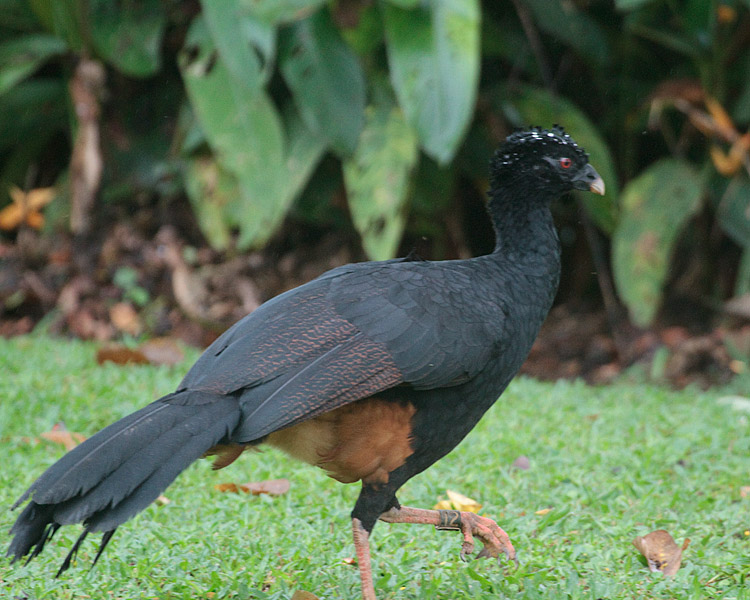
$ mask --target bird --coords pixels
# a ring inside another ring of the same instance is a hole
[[[88,533],[103,532],[94,565],[118,527],[152,503],[186,467],[201,457],[215,456],[214,468],[226,467],[248,449],[267,444],[318,467],[342,483],[361,482],[361,489],[350,516],[363,600],[375,600],[369,541],[376,522],[428,524],[461,532],[461,558],[473,555],[475,537],[484,545],[477,557],[517,557],[508,535],[493,519],[466,511],[422,509],[401,505],[396,495],[402,485],[453,450],[499,398],[524,361],[553,302],[560,278],[560,244],[549,205],[572,189],[604,194],[606,186],[585,152],[560,125],[547,129],[535,127],[511,133],[490,158],[487,210],[496,238],[492,253],[467,259],[432,261],[417,256],[343,265],[268,301],[230,327],[203,352],[174,391],[99,431],[52,464],[15,502],[13,510],[27,502],[13,525],[7,555],[14,560],[37,557],[61,526],[82,522],[84,529],[59,568],[58,575],[67,570]]]

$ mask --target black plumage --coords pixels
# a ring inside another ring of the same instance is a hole
[[[63,571],[88,532],[105,531],[100,553],[116,528],[150,503],[194,460],[208,453],[218,453],[221,467],[235,459],[244,447],[268,442],[323,468],[340,481],[362,481],[362,491],[351,515],[365,598],[373,598],[367,538],[377,520],[443,524],[444,513],[400,507],[395,494],[402,484],[453,449],[500,395],[523,362],[552,303],[560,276],[560,249],[548,204],[572,188],[603,193],[603,184],[585,154],[561,128],[518,132],[509,137],[491,160],[491,187],[488,208],[497,236],[494,252],[474,259],[434,262],[410,255],[407,259],[346,265],[271,300],[230,328],[205,351],[182,381],[177,390],[97,433],[56,462],[21,496],[15,506],[30,500],[12,528],[13,539],[7,553],[14,558],[37,555],[60,526],[82,521],[85,531],[61,567]],[[506,534],[490,520],[461,513],[454,524],[465,532],[464,551],[470,551],[472,534],[485,543],[484,555],[515,554]]]

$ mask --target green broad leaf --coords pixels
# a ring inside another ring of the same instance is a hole
[[[220,164],[236,177],[245,203],[245,215],[240,227],[239,247],[244,248],[260,245],[271,236],[285,214],[280,202],[287,178],[284,156],[284,137],[280,118],[273,104],[262,89],[249,92],[245,86],[237,85],[212,41],[204,20],[198,17],[192,25],[184,48],[179,57],[179,64],[189,97],[197,118]]]
[[[33,73],[50,58],[68,51],[66,43],[58,37],[46,34],[28,34],[20,37],[14,38],[0,44],[0,94],[2,94]]]
[[[649,3],[651,3],[655,0],[615,0],[615,5],[617,9],[624,12],[636,10]]]
[[[415,8],[419,5],[422,0],[385,0],[389,3],[404,9],[410,9]]]
[[[365,80],[357,57],[342,38],[332,21],[328,11],[323,10],[306,19],[298,21],[285,30],[280,37],[279,59],[281,71],[287,84],[292,91],[295,103],[302,117],[309,128],[325,138],[337,153],[344,156],[351,154],[355,148],[364,123],[365,93]]]
[[[455,154],[473,115],[478,83],[480,52],[479,34],[480,28],[480,10],[478,0],[435,0],[429,3],[422,3],[416,8],[408,10],[389,4],[384,5],[384,22],[391,79],[399,102],[409,123],[416,131],[421,145],[425,152],[442,164],[449,162]]]
[[[605,35],[596,20],[583,11],[579,10],[573,2],[551,2],[547,0],[524,0],[524,4],[531,9],[535,21],[541,30],[576,50],[582,58],[601,64],[608,63],[610,56],[610,50]]]
[[[734,294],[736,298],[750,293],[750,246],[745,246],[737,270],[737,274]]]
[[[271,74],[275,49],[275,29],[252,16],[242,0],[225,0],[221,2],[210,0],[202,0],[202,13],[212,37],[214,43],[237,85],[244,86],[246,92],[254,93],[267,81]]]
[[[52,135],[66,129],[68,125],[66,105],[67,91],[65,84],[61,79],[55,78],[36,77],[19,83],[0,97],[0,153],[11,152],[26,139],[33,137],[44,137],[48,134]]]
[[[612,237],[613,271],[615,281],[620,297],[628,308],[633,322],[640,326],[648,326],[658,310],[674,244],[684,225],[699,208],[703,190],[701,178],[691,166],[675,159],[664,159],[652,165],[624,188],[622,195],[622,209],[620,221]]]
[[[255,17],[269,24],[274,25],[288,23],[308,17],[324,4],[326,0],[242,0],[242,2],[249,12]]]
[[[83,25],[86,21],[86,16],[84,10],[84,4],[78,0],[28,0],[30,6],[39,21],[47,31],[65,40],[72,51],[81,52],[87,48],[86,40],[86,33]]]
[[[595,126],[581,110],[569,101],[541,88],[524,87],[519,94],[512,95],[510,103],[518,115],[510,115],[517,126],[543,126],[548,127],[554,124],[560,124],[589,154],[590,163],[594,166],[605,182],[606,192],[604,196],[588,193],[581,194],[582,203],[593,220],[604,232],[611,233],[614,229],[617,219],[618,183],[616,169],[609,149]]]
[[[352,220],[361,237],[364,249],[371,259],[382,260],[394,257],[403,233],[406,219],[406,202],[409,184],[409,176],[418,156],[416,136],[399,109],[387,104],[368,107],[366,111],[366,124],[354,155],[343,164],[344,178]]]
[[[290,109],[284,112],[284,125],[286,133],[286,144],[287,150],[285,158],[285,174],[284,179],[285,185],[281,200],[285,205],[285,210],[300,193],[312,175],[325,150],[326,143],[324,138],[308,128],[301,117],[295,112]]]
[[[0,0],[0,27],[14,32],[34,31],[39,29],[39,22],[29,5],[28,0]]]
[[[90,34],[97,52],[104,60],[126,75],[137,77],[146,77],[158,72],[161,66],[161,44],[166,24],[166,17],[160,0],[125,1],[118,3],[107,0],[93,0],[90,4]]]
[[[273,232],[277,226],[290,209],[293,202],[300,193],[311,176],[325,149],[325,139],[310,131],[299,116],[290,108],[283,113],[284,128],[286,135],[286,152],[281,169],[281,182],[279,194],[276,200],[274,218],[276,223],[273,230],[268,232],[266,236],[258,238],[264,242]],[[234,203],[227,207],[227,214],[231,221],[239,226],[241,233],[239,246],[243,246],[243,232],[252,228],[252,223],[247,223],[249,215],[253,214],[252,198],[243,197],[250,201]]]
[[[238,204],[241,194],[237,180],[234,176],[219,165],[216,160],[210,157],[196,157],[188,161],[185,175],[186,191],[201,230],[209,243],[214,249],[221,250],[227,249],[231,242],[231,225],[235,224],[227,216],[233,212],[233,204]]]
[[[738,176],[732,180],[722,198],[717,211],[717,216],[722,229],[738,244],[746,248],[750,248],[750,182],[746,177]]]

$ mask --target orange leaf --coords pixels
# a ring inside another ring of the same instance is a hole
[[[713,118],[717,128],[726,139],[731,139],[736,132],[736,128],[730,116],[719,102],[715,98],[708,96],[705,101],[706,107],[708,111]]]
[[[227,483],[222,483],[214,485],[214,489],[218,490],[220,492],[226,492],[239,493],[239,489],[236,483],[230,482],[225,482]]]
[[[689,537],[684,540],[682,547],[678,546],[670,534],[664,530],[656,530],[644,536],[635,538],[633,544],[647,560],[649,568],[652,572],[661,571],[667,576],[672,576],[676,573],[680,566],[682,557],[682,553],[688,546],[690,542]]]
[[[713,163],[717,171],[724,176],[732,176],[738,171],[741,165],[741,161],[737,156],[733,156],[732,151],[728,154],[723,152],[719,147],[712,145],[710,148],[710,155]]]
[[[142,328],[139,316],[131,304],[127,302],[119,302],[110,307],[109,312],[110,318],[114,326],[119,330],[128,334],[135,336],[139,334]]]
[[[51,202],[55,195],[55,188],[40,188],[24,192],[14,185],[9,191],[13,203],[0,210],[0,229],[13,230],[25,222],[30,226],[39,229],[43,223],[43,216],[38,211]]]
[[[140,352],[154,365],[174,365],[184,361],[184,352],[173,338],[164,337],[148,340],[139,347]]]
[[[68,431],[63,424],[59,423],[53,426],[52,430],[41,434],[42,438],[52,442],[60,444],[64,446],[66,450],[70,450],[86,439],[82,434]]]
[[[266,494],[273,496],[277,496],[282,495],[288,492],[290,488],[290,482],[286,479],[276,479],[258,482],[246,483],[239,486],[242,491],[255,495]]]
[[[98,364],[100,365],[106,362],[112,362],[119,365],[132,364],[148,364],[148,359],[139,350],[135,350],[122,345],[111,345],[100,348],[97,352],[96,359]]]

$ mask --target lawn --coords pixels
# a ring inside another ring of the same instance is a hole
[[[735,381],[731,388],[706,392],[696,389],[673,391],[631,379],[615,385],[593,388],[579,382],[544,383],[518,378],[473,432],[453,453],[407,484],[398,495],[404,504],[431,508],[450,488],[477,499],[509,534],[517,550],[521,566],[487,560],[464,563],[459,560],[460,536],[423,526],[378,524],[372,537],[373,565],[379,599],[560,598],[750,598],[750,496],[743,498],[742,486],[750,486],[749,402],[726,400],[748,388],[750,377]],[[25,567],[0,558],[0,596],[21,599],[284,599],[303,589],[323,599],[358,598],[359,586],[349,529],[349,515],[358,491],[356,485],[343,486],[271,449],[258,454],[247,454],[224,471],[212,472],[205,460],[193,465],[165,492],[171,503],[152,507],[120,528],[96,567],[89,570],[97,539],[87,540],[74,567],[58,580],[53,575],[80,530],[63,528],[41,556]],[[97,366],[94,345],[32,337],[0,341],[0,441],[4,466],[0,471],[0,506],[7,507],[64,449],[37,437],[60,421],[70,430],[88,435],[173,388],[188,367]],[[667,529],[680,544],[685,537],[692,539],[675,578],[649,573],[631,540],[654,529]],[[213,485],[229,481],[241,483],[283,477],[291,480],[291,491],[277,498],[216,492]],[[0,511],[0,530],[7,532],[16,513]],[[510,466],[521,454],[529,457],[529,470]]]

